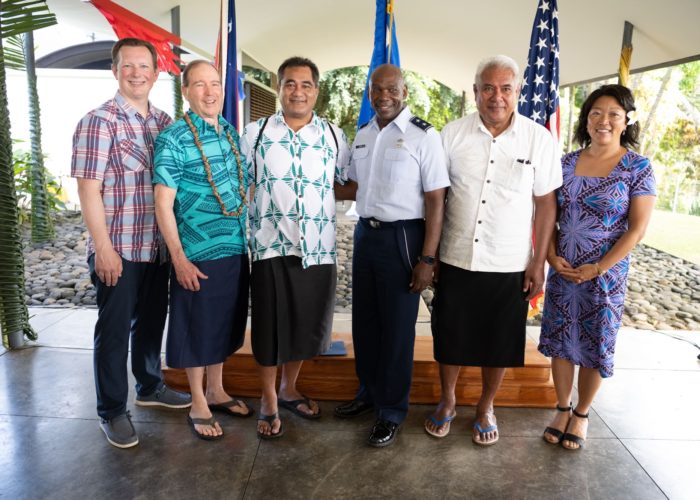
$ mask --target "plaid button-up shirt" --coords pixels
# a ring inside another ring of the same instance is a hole
[[[74,134],[71,173],[72,177],[102,181],[101,193],[105,210],[106,225],[114,250],[127,260],[137,262],[155,262],[162,242],[156,223],[152,179],[154,145],[157,135],[173,121],[167,114],[151,105],[145,118],[117,92],[114,98],[86,115],[79,123]],[[87,243],[87,255],[94,253],[94,242],[90,236]]]

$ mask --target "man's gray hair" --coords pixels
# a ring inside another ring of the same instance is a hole
[[[188,63],[184,69],[181,76],[182,78],[182,87],[189,87],[190,83],[189,78],[191,71],[196,67],[202,65],[208,65],[215,69],[220,79],[221,77],[219,71],[215,64],[208,60],[201,59],[197,59]]]
[[[521,83],[520,70],[517,63],[510,57],[503,55],[495,55],[481,60],[477,68],[475,76],[475,84],[478,88],[482,82],[482,75],[484,71],[495,68],[500,69],[508,69],[513,75],[516,86],[520,86]]]

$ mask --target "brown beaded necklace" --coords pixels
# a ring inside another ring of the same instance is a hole
[[[218,189],[214,181],[210,164],[204,152],[203,147],[196,128],[188,114],[186,112],[183,116],[193,135],[195,143],[200,153],[207,176],[208,181],[212,188],[213,193],[219,204],[222,212],[224,216],[231,216],[236,217],[241,215],[247,201],[244,185],[244,174],[239,152],[229,131],[226,131],[226,136],[236,160],[238,172],[239,188],[239,194],[241,198],[241,203],[235,211],[227,211],[224,203],[218,191]]]

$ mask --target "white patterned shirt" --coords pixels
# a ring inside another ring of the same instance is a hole
[[[310,122],[297,132],[288,127],[281,111],[269,117],[256,151],[253,151],[264,119],[248,124],[241,138],[241,151],[246,159],[250,186],[255,183],[255,193],[249,209],[251,234],[250,241],[253,261],[282,256],[300,256],[304,268],[314,265],[336,263],[336,225],[335,198],[333,190],[334,181],[342,184],[346,181],[349,150],[346,139],[341,129],[314,114]],[[333,127],[338,143],[338,150],[329,127]]]

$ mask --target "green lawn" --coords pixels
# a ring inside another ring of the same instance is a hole
[[[667,211],[655,210],[653,214],[645,236],[642,242],[649,246],[656,248],[694,263],[700,265],[700,216],[694,216],[683,214],[676,214]]]

